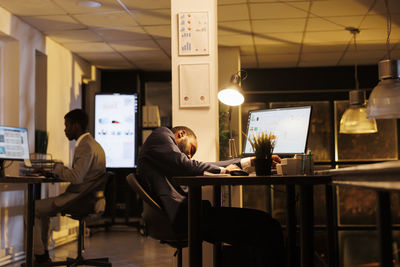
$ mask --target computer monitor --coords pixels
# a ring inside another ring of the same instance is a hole
[[[311,106],[304,106],[300,107],[294,107],[259,110],[250,111],[249,113],[247,127],[247,136],[251,137],[261,132],[272,132],[276,137],[276,141],[275,148],[273,153],[284,156],[287,155],[293,155],[297,153],[305,153],[307,142],[311,112]],[[247,138],[244,144],[243,155],[251,155],[255,154],[250,143]]]
[[[30,158],[30,154],[29,150],[27,129],[4,126],[0,126],[0,176],[4,175],[4,167],[3,165],[5,160],[27,160]]]
[[[107,168],[136,168],[137,143],[138,119],[137,115],[138,107],[137,94],[95,94],[95,138],[100,144],[105,151]]]

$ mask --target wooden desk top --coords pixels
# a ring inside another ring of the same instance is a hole
[[[0,183],[20,183],[31,184],[50,183],[54,183],[63,182],[62,180],[53,178],[48,178],[29,176],[7,176],[7,175],[3,177],[0,177]]]
[[[257,176],[253,175],[247,176],[214,175],[209,176],[180,176],[172,177],[172,179],[176,184],[183,185],[193,186],[216,185],[268,185],[272,184],[291,185],[310,185],[327,184],[331,183],[331,175],[283,175]]]

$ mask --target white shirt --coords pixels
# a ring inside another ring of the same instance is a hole
[[[249,157],[245,158],[242,158],[240,161],[241,166],[243,170],[245,170],[251,167],[251,158]],[[221,174],[225,174],[226,172],[226,168],[222,167],[220,167],[220,172]]]

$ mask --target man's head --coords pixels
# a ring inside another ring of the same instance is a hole
[[[184,126],[179,126],[172,128],[172,133],[173,131],[178,146],[181,152],[187,155],[189,157],[187,158],[192,158],[196,152],[197,150],[197,138],[193,131],[189,128]]]
[[[87,131],[88,121],[88,116],[84,110],[80,109],[76,109],[69,112],[64,116],[65,122],[65,133],[66,137],[70,140],[78,139],[80,135],[81,135]]]

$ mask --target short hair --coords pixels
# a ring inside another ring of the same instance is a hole
[[[64,119],[66,119],[73,123],[76,123],[80,125],[83,130],[86,130],[88,126],[88,116],[86,112],[84,110],[80,109],[74,109],[66,114],[64,117]]]
[[[171,129],[174,134],[178,131],[180,130],[184,130],[188,136],[192,137],[196,139],[197,139],[197,137],[193,131],[189,128],[185,126],[176,126]]]

